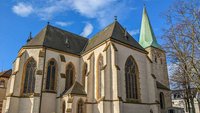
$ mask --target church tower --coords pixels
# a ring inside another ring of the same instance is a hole
[[[171,106],[170,94],[169,89],[169,82],[167,69],[166,56],[165,52],[162,48],[158,43],[151,25],[147,12],[146,7],[144,6],[142,18],[141,28],[140,35],[139,43],[148,53],[148,57],[151,61],[151,75],[155,78],[157,90],[157,100],[156,100],[160,105],[160,111],[161,113],[165,112],[166,108],[170,106]]]
[[[152,62],[152,74],[157,78],[159,82],[164,83],[164,85],[168,86],[168,77],[167,72],[162,73],[164,72],[162,71],[167,71],[166,64],[166,57],[165,52],[162,48],[158,43],[152,28],[147,12],[146,7],[144,7],[143,12],[143,14],[141,26],[140,37],[139,42],[142,47],[148,52],[148,56]]]

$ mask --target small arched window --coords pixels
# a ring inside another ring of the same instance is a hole
[[[165,109],[165,101],[163,92],[160,92],[160,107],[161,109]]]
[[[1,79],[3,80],[0,80],[0,88],[4,88],[5,86],[5,80]]]
[[[175,113],[175,110],[173,109],[169,109],[169,112],[167,113]]]
[[[101,81],[102,71],[101,73],[103,66],[103,56],[100,54],[97,61],[97,74],[96,79],[97,77],[96,86],[96,94],[98,100],[101,96]]]
[[[77,109],[77,113],[85,113],[85,109],[86,111],[85,106],[85,105],[82,99],[81,98],[78,102]]]
[[[56,64],[55,60],[50,60],[48,63],[47,74],[46,85],[46,89],[51,91],[55,91],[56,85],[55,87],[56,81]]]
[[[62,108],[62,113],[65,113],[66,107],[65,100],[63,103],[63,108],[62,106],[63,110]]]
[[[160,59],[160,63],[163,64],[163,61],[161,57]]]
[[[85,83],[86,79],[87,69],[88,68],[87,63],[85,63],[83,64],[82,77],[82,84],[84,87],[85,89]]]
[[[126,89],[126,97],[130,99],[138,99],[138,92],[137,83],[138,69],[136,64],[133,58],[133,57],[130,56],[130,58],[129,56],[125,64],[125,73]]]
[[[25,73],[24,77],[25,76],[23,88],[23,93],[26,94],[30,93],[34,93],[35,83],[35,76],[36,66],[36,62],[32,57],[30,60],[29,59],[25,65],[25,71],[24,75]]]
[[[155,63],[157,63],[157,57],[155,55]]]
[[[75,77],[75,71],[74,67],[72,63],[69,63],[66,68],[66,78],[65,89],[68,90],[73,84],[75,79],[74,75]]]

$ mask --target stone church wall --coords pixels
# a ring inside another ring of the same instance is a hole
[[[148,91],[149,91],[148,87],[147,77],[152,75],[149,74],[152,72],[146,72],[148,71],[147,67],[149,62],[146,56],[146,54],[142,53],[137,51],[115,43],[116,48],[118,49],[117,54],[118,59],[118,63],[117,63],[120,68],[119,75],[120,79],[119,77],[120,85],[119,92],[123,92],[119,95],[122,96],[123,101],[124,100],[126,100],[126,95],[125,82],[125,63],[128,57],[131,56],[132,56],[137,64],[139,71],[139,83],[138,85],[140,86],[139,90],[140,92],[141,102],[146,103],[150,102],[149,101],[149,95],[150,95]]]
[[[22,78],[24,66],[25,62],[31,57],[33,57],[37,63],[37,71],[42,71],[42,73],[44,69],[44,79],[42,74],[36,74],[35,93],[39,95],[43,90],[42,98],[41,113],[62,113],[62,100],[59,96],[64,91],[65,87],[65,80],[66,78],[62,76],[65,75],[66,67],[69,63],[73,64],[75,68],[75,80],[82,84],[82,70],[84,62],[88,64],[87,75],[85,85],[85,89],[87,93],[87,99],[86,108],[88,113],[132,113],[132,111],[139,113],[149,113],[151,109],[154,113],[158,113],[159,105],[156,101],[158,99],[157,95],[156,80],[152,75],[151,61],[147,58],[147,53],[142,52],[135,49],[122,44],[109,41],[105,41],[105,42],[94,49],[85,54],[81,56],[74,55],[66,53],[51,49],[46,49],[46,55],[45,59],[39,55],[42,50],[43,49],[22,49],[19,54],[20,54],[16,61],[14,62],[13,69],[15,70],[16,74],[12,76],[9,80],[9,85],[10,89],[6,91],[8,95],[12,94],[12,96],[7,98],[6,105],[6,109],[11,113],[15,111],[15,113],[38,113],[40,106],[40,96],[25,98],[21,97],[21,91],[23,84]],[[133,57],[138,67],[139,74],[138,81],[139,100],[136,102],[127,102],[126,96],[125,77],[125,65],[126,61],[129,56]],[[45,91],[45,87],[46,81],[48,61],[52,59],[55,59],[57,68],[56,75],[57,79],[56,84],[56,92],[51,92]],[[98,58],[100,54],[103,56],[103,68],[101,71],[102,74],[101,79],[101,98],[98,100],[96,94],[97,80],[96,76],[97,72],[97,66]],[[72,104],[72,112],[76,111],[76,103],[80,97],[75,97]],[[65,61],[61,61],[61,56],[64,56]],[[165,101],[167,102],[166,106],[170,106],[168,104],[169,99]],[[158,70],[161,68],[155,68]],[[44,80],[42,85],[42,79]],[[43,70],[44,63],[45,65]],[[8,106],[10,107],[8,110]]]
[[[95,87],[96,89],[96,84],[95,84],[97,80],[95,76],[97,72],[96,68],[97,66],[97,61],[100,54],[103,56],[103,66],[106,66],[108,61],[107,61],[108,59],[106,55],[107,55],[107,52],[105,51],[104,50],[108,44],[108,43],[109,42],[105,43],[96,48],[92,51],[91,51],[86,54],[82,56],[82,62],[86,62],[88,65],[88,76],[85,80],[89,82],[84,85],[89,87],[86,87],[87,96],[87,100],[90,102],[96,102],[96,92]],[[107,82],[108,84],[109,79],[106,81],[105,76],[108,75],[105,71],[105,70],[102,71],[101,82],[102,80],[101,84],[102,86],[101,91],[102,97],[105,97],[107,95],[112,95],[106,90],[110,90],[109,85],[106,85]],[[88,112],[99,113],[105,111],[105,106],[104,102],[100,102],[99,104],[87,104],[87,108]]]
[[[47,93],[49,92],[43,93],[42,102],[42,107],[41,105],[42,110],[41,113],[47,113],[59,111],[58,108],[61,108],[61,106],[59,106],[63,104],[55,104],[60,102],[57,100],[61,100],[60,99],[56,97],[59,97],[62,92],[63,94],[63,92],[65,88],[65,78],[63,78],[62,79],[61,74],[65,74],[66,68],[66,66],[70,63],[72,63],[74,65],[75,69],[75,81],[77,81],[81,83],[81,76],[80,72],[81,68],[80,63],[80,59],[79,57],[74,55],[68,54],[62,52],[56,51],[49,49],[47,49],[46,52],[45,72],[44,75],[45,75],[43,81],[43,88],[45,88],[46,80],[47,71],[48,61],[52,59],[54,59],[56,61],[57,65],[57,82],[56,93]],[[63,55],[65,58],[65,62],[62,62],[60,58],[60,55]],[[44,91],[46,90],[44,89],[43,89]]]

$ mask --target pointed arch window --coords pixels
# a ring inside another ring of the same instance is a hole
[[[75,77],[74,78],[75,74],[75,71],[74,67],[72,63],[69,63],[66,68],[66,78],[65,89],[67,90],[73,85]]]
[[[55,60],[50,60],[48,63],[47,74],[46,85],[46,89],[52,91],[54,91],[56,87],[55,85],[56,83],[56,67],[57,69]]]
[[[63,110],[62,108],[62,113],[65,113],[66,107],[65,100],[63,103],[63,108],[62,106]]]
[[[133,58],[133,57],[130,56],[130,58],[129,56],[125,64],[125,73],[126,89],[126,97],[129,99],[138,99],[138,94],[137,81],[138,83],[137,79],[138,69],[136,64]]]
[[[30,93],[34,93],[35,83],[35,76],[36,66],[36,62],[32,57],[30,60],[29,59],[25,65],[25,76],[23,88],[23,93],[26,94]]]
[[[5,80],[1,79],[3,80],[0,80],[0,88],[4,88],[5,86]]]
[[[96,88],[96,94],[98,100],[101,96],[101,81],[102,71],[101,73],[103,66],[103,56],[100,54],[97,61],[97,74],[96,79],[97,77]]]
[[[163,64],[163,60],[164,59],[160,58],[160,63]]]
[[[85,109],[86,111],[85,106],[85,105],[83,101],[83,100],[80,99],[78,102],[77,109],[77,113],[85,113]]]
[[[160,107],[161,109],[165,109],[165,101],[163,92],[160,92]]]
[[[86,79],[87,69],[88,68],[87,63],[85,63],[83,64],[82,77],[82,84],[84,87],[85,89],[85,83]]]
[[[157,58],[156,55],[154,61],[155,59],[155,63],[157,63]]]

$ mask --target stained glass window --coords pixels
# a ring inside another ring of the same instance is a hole
[[[133,58],[131,56],[129,57],[128,58],[125,65],[125,73],[126,89],[126,97],[132,99],[136,99],[138,98],[137,87],[137,66]]]
[[[4,80],[0,80],[0,88],[4,88],[5,86],[5,81]]]
[[[85,89],[85,84],[87,71],[88,66],[87,68],[87,63],[84,63],[82,73],[82,84],[84,87]]]
[[[85,113],[85,105],[83,101],[81,100],[79,100],[78,103],[77,109],[77,113]]]
[[[36,61],[32,58],[26,63],[25,70],[25,77],[23,91],[24,94],[29,93],[34,93],[35,83],[35,75],[36,65]]]
[[[62,109],[63,112],[61,113],[65,113],[66,105],[64,101],[63,103],[63,111]]]
[[[161,91],[160,96],[160,108],[163,109],[165,108],[165,102],[164,95]]]
[[[102,74],[101,71],[103,67],[103,56],[100,54],[97,61],[97,77],[96,75],[97,80],[96,85],[97,83],[96,87],[97,85],[96,89],[97,91],[96,92],[97,98],[98,100],[101,96],[101,78]]]
[[[69,63],[67,66],[66,71],[66,83],[65,87],[67,91],[73,84],[74,82],[74,73],[75,75],[74,71],[75,73],[74,66],[73,67],[72,63]]]
[[[54,91],[55,90],[56,76],[56,64],[54,60],[50,60],[48,63],[47,73],[46,84],[46,89],[49,90]]]

